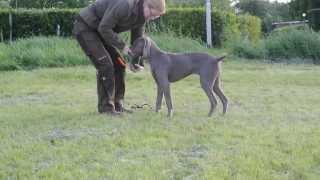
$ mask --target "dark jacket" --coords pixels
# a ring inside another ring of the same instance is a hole
[[[80,11],[81,18],[85,21],[90,28],[97,30],[107,44],[115,47],[121,50],[125,47],[125,42],[119,38],[118,33],[126,31],[131,30],[131,41],[143,35],[144,29],[145,19],[143,13],[143,0],[97,0],[96,2]]]

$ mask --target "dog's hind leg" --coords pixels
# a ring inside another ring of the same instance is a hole
[[[204,90],[208,97],[210,102],[210,110],[208,114],[209,117],[212,116],[213,113],[216,107],[217,103],[217,101],[213,93],[212,86],[212,81],[207,79],[205,76],[200,76],[200,80],[202,89]]]
[[[220,78],[218,75],[215,81],[213,86],[213,90],[218,96],[223,105],[223,113],[224,115],[227,111],[228,107],[228,100],[221,89],[220,84]]]

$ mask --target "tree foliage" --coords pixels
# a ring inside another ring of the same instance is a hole
[[[9,8],[10,6],[8,1],[4,0],[0,0],[0,8]]]
[[[166,1],[168,5],[168,6],[173,7],[204,7],[205,5],[206,0],[168,0]],[[223,10],[230,10],[232,9],[231,4],[233,0],[211,0],[212,7],[216,9]]]
[[[262,21],[262,28],[264,32],[267,32],[271,30],[271,26],[272,22],[282,21],[286,21],[290,19],[289,6],[289,5],[285,3],[271,2],[270,2],[266,0],[239,0],[236,5],[236,6],[240,11],[240,13],[248,13],[255,16],[259,17]]]
[[[292,0],[289,4],[290,10],[290,14],[293,19],[295,19],[299,20],[303,19],[302,15],[303,13],[307,13],[307,9],[308,10],[310,5],[310,1],[308,0]]]
[[[319,31],[320,29],[320,1],[316,0],[311,0],[307,1],[309,2],[309,7],[308,14],[311,26],[314,30]]]

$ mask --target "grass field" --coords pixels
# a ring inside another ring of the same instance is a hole
[[[31,71],[22,71],[0,72],[0,179],[319,179],[320,173],[320,67],[308,65],[291,65],[258,63],[228,59],[223,65],[222,81],[225,92],[230,101],[230,109],[226,116],[221,116],[221,104],[213,117],[208,118],[209,102],[199,86],[199,77],[193,76],[172,85],[172,89],[175,111],[173,119],[167,119],[165,105],[161,113],[157,114],[148,107],[136,110],[134,114],[126,115],[122,117],[110,117],[96,113],[95,70],[90,66],[81,66],[65,68],[39,69]],[[136,74],[127,72],[126,106],[147,103],[154,107],[156,90],[149,71]]]

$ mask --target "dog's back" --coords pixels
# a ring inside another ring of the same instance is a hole
[[[160,60],[158,67],[161,66],[160,63],[163,65],[163,61],[167,61],[168,65],[168,73],[170,82],[174,82],[183,78],[191,74],[200,74],[201,69],[212,68],[216,68],[217,63],[222,59],[220,58],[215,58],[207,54],[203,53],[167,53],[167,60],[163,60],[163,58]]]

